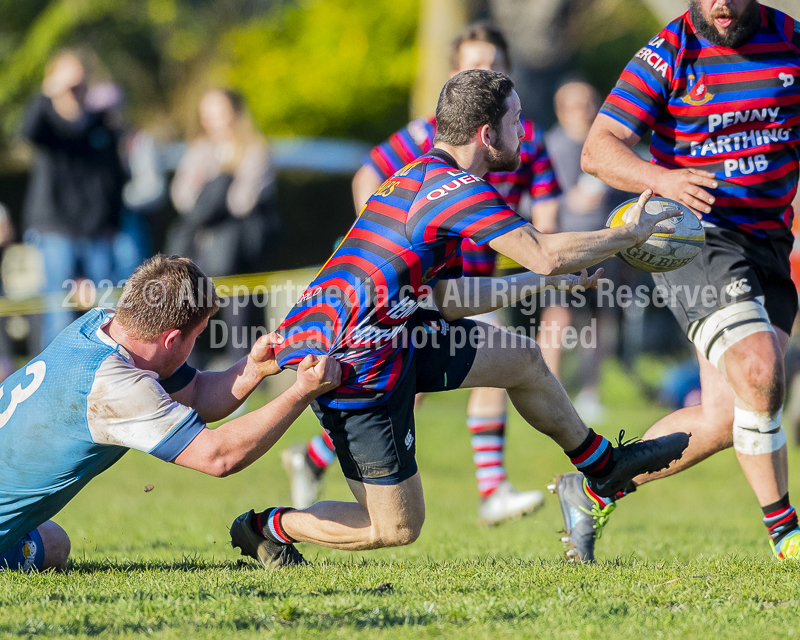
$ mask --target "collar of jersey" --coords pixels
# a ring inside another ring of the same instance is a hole
[[[110,323],[114,316],[114,312],[102,309],[101,311],[105,316],[103,321],[96,331],[96,337],[103,343],[112,348],[130,364],[134,364],[133,358],[127,350],[121,345],[112,339],[103,329]]]
[[[450,165],[456,169],[461,170],[456,161],[450,154],[443,150],[438,148],[434,148],[429,151],[427,155],[436,157]]]

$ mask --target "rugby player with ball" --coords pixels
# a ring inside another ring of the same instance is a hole
[[[783,358],[797,307],[797,293],[790,277],[792,201],[797,191],[800,114],[800,25],[789,16],[752,0],[691,0],[688,11],[673,21],[636,54],[609,95],[586,141],[582,161],[584,170],[616,188],[637,193],[646,188],[689,207],[701,218],[707,237],[700,255],[681,269],[654,275],[656,282],[675,292],[677,303],[671,310],[696,349],[700,365],[702,404],[676,411],[655,424],[643,437],[652,438],[676,432],[691,432],[693,436],[685,455],[663,472],[639,477],[614,498],[619,499],[646,482],[677,473],[732,445],[759,503],[776,557],[800,557],[800,528],[788,495],[787,447],[781,417],[785,386]],[[567,556],[576,561],[594,560],[594,544],[615,505],[614,499],[598,497],[580,474],[561,475],[552,488],[559,495],[566,526]],[[650,128],[652,164],[641,159],[631,149]],[[715,296],[701,295],[710,285]]]
[[[672,227],[659,224],[672,214],[641,215],[651,192],[644,193],[625,226],[588,232],[543,234],[515,212],[482,176],[491,171],[513,171],[520,163],[521,106],[511,80],[500,72],[478,69],[459,72],[444,85],[437,107],[434,148],[392,175],[367,202],[356,222],[278,330],[285,339],[275,350],[280,368],[293,368],[310,355],[331,355],[342,364],[342,386],[317,398],[312,407],[333,443],[355,502],[320,501],[301,511],[279,506],[241,514],[231,525],[232,545],[269,568],[304,563],[293,545],[296,540],[349,551],[411,544],[419,535],[426,515],[423,488],[415,457],[414,394],[478,387],[503,388],[525,421],[558,444],[599,495],[614,495],[640,473],[659,470],[680,456],[690,438],[684,433],[613,447],[608,440],[585,426],[531,339],[470,318],[514,302],[496,295],[497,278],[463,278],[462,239],[469,238],[519,262],[531,272],[512,277],[531,291],[549,283],[570,289],[597,285],[601,269],[589,278],[585,268]],[[583,268],[582,276],[567,275]]]

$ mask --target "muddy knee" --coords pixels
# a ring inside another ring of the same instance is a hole
[[[518,348],[513,351],[515,357],[513,361],[507,363],[510,370],[518,374],[515,386],[535,384],[544,375],[550,376],[552,375],[539,347],[535,341],[526,337],[518,336],[515,338],[519,340]]]
[[[54,569],[61,570],[65,568],[71,551],[71,542],[66,532],[59,525],[52,521],[48,521],[36,528],[41,537],[44,548],[44,556],[43,569]]]
[[[416,541],[420,534],[424,523],[424,512],[403,520],[390,523],[384,523],[376,528],[375,541],[377,547],[395,547],[408,545]]]

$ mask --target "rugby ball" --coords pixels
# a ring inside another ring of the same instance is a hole
[[[645,212],[654,216],[664,211],[675,211],[676,215],[661,223],[675,228],[675,234],[655,233],[641,247],[631,247],[617,254],[620,259],[633,267],[644,271],[658,273],[673,271],[686,265],[698,255],[705,241],[704,229],[698,217],[685,205],[670,199],[653,196],[645,206]],[[627,221],[624,214],[637,203],[637,198],[625,202],[616,208],[607,219],[606,228],[622,227]]]

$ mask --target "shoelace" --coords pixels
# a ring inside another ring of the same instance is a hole
[[[625,433],[625,429],[621,429],[617,438],[617,448],[623,448],[630,445],[640,441],[640,438],[636,437],[631,438],[624,442]]]
[[[594,519],[594,523],[593,527],[596,535],[595,538],[597,540],[601,538],[603,529],[607,523],[610,517],[610,515],[615,509],[617,505],[613,502],[601,509],[597,503],[592,500],[592,508],[590,509],[580,506],[579,509],[590,516]]]

